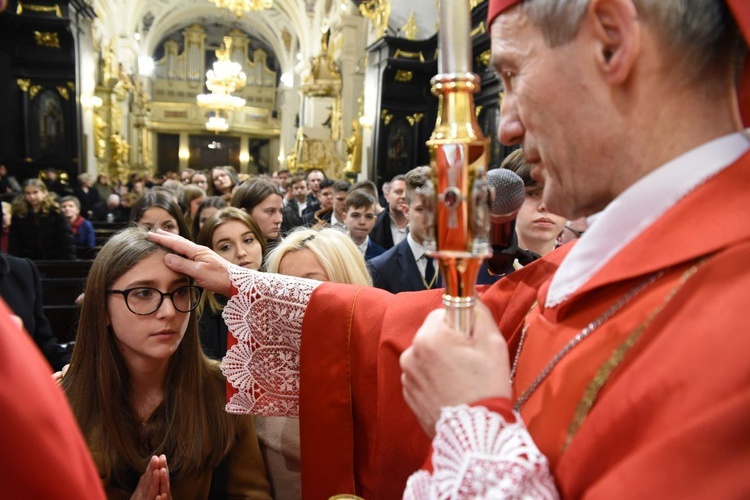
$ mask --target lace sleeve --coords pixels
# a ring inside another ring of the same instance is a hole
[[[432,474],[422,469],[409,477],[403,499],[415,500],[434,499],[497,498],[510,499],[515,498],[554,499],[559,498],[546,458],[536,447],[518,414],[516,414],[516,423],[507,423],[502,416],[483,407],[460,406],[444,408],[436,427],[432,459],[434,470]]]
[[[252,271],[230,265],[229,274],[231,282],[238,291],[229,301],[223,312],[223,318],[236,342],[228,351],[222,362],[222,371],[228,382],[237,392],[231,396],[226,408],[229,413],[251,413],[256,415],[296,417],[299,413],[299,363],[302,323],[306,307],[313,292],[320,282],[275,274]]]

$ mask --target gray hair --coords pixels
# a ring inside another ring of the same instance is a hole
[[[735,75],[739,75],[740,67],[746,48],[725,2],[700,0],[632,0],[642,21],[652,26],[666,48],[674,54],[686,80],[693,81],[704,79],[714,74],[723,78],[728,64],[733,64]],[[521,6],[525,15],[542,29],[546,43],[552,47],[562,45],[572,40],[577,34],[590,0],[527,0]]]

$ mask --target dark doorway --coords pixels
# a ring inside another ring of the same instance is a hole
[[[157,140],[157,149],[158,153],[157,170],[158,173],[165,173],[169,171],[177,172],[179,169],[179,134],[169,134],[159,133]]]
[[[220,135],[192,136],[189,137],[189,149],[190,155],[188,165],[189,169],[200,170],[206,170],[216,166],[223,166],[230,165],[239,171],[240,139],[236,137],[231,137]]]

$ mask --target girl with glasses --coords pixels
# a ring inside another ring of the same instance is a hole
[[[269,498],[269,488],[251,417],[230,416],[224,410],[224,382],[218,364],[204,357],[199,342],[195,316],[192,312],[199,303],[201,290],[193,285],[188,277],[170,270],[164,263],[165,249],[148,241],[144,228],[131,227],[113,236],[100,251],[89,273],[76,342],[70,366],[61,382],[89,447],[109,498],[195,498],[199,499],[235,497]]]

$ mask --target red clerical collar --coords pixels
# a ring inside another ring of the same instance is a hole
[[[750,45],[750,1],[746,0],[725,0],[730,10],[734,16],[736,22],[748,45]],[[748,57],[745,63],[738,89],[738,94],[741,116],[742,114],[744,126],[750,126],[750,57]],[[524,0],[489,0],[488,16],[487,27],[489,28],[494,20],[498,15],[523,1]]]

